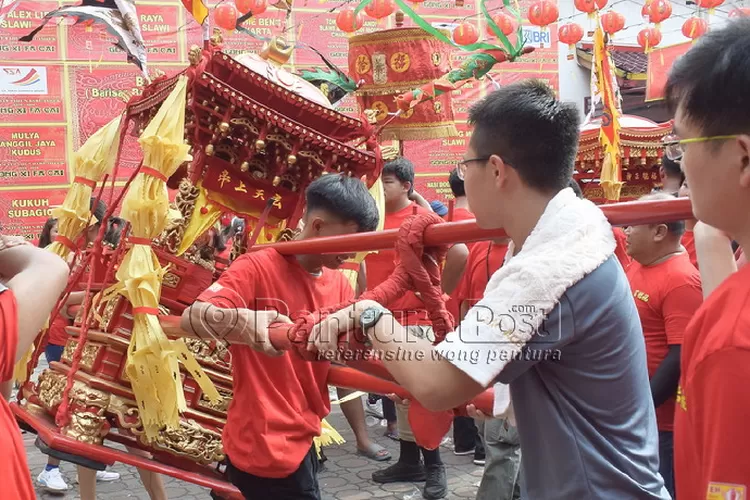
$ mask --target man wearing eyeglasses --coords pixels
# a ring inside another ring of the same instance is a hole
[[[527,80],[498,88],[471,108],[472,137],[459,170],[478,226],[488,229],[503,228],[511,240],[504,265],[490,277],[482,299],[436,349],[428,341],[408,338],[406,329],[376,303],[365,300],[331,315],[313,329],[311,349],[327,353],[338,347],[338,333],[362,329],[394,379],[428,410],[439,411],[462,405],[491,385],[495,391],[495,415],[507,415],[516,422],[522,453],[521,497],[532,500],[669,499],[658,469],[658,439],[655,410],[650,392],[643,335],[627,278],[613,251],[616,245],[609,222],[593,204],[578,198],[570,187],[579,138],[579,121],[576,107],[557,100],[554,93],[543,81]],[[389,354],[398,349],[412,361],[391,361]],[[542,350],[559,352],[557,359],[535,356]],[[524,312],[530,312],[531,329],[523,329]]]
[[[666,87],[667,101],[675,112],[675,136],[667,142],[666,154],[673,158],[679,157],[689,185],[694,215],[699,221],[693,229],[705,300],[685,332],[674,430],[676,488],[682,500],[717,498],[747,498],[750,493],[750,456],[746,451],[748,439],[747,420],[750,410],[747,388],[750,383],[750,268],[737,269],[731,245],[734,238],[746,252],[750,246],[750,84],[750,18],[741,18],[703,36],[672,68]]]

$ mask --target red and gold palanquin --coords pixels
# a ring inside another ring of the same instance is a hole
[[[173,220],[152,245],[162,267],[167,269],[162,281],[160,307],[162,315],[179,315],[213,280],[213,269],[196,253],[177,251],[191,217],[203,215],[197,204],[199,191],[220,210],[266,221],[266,225],[286,222],[293,227],[301,214],[305,187],[324,173],[339,173],[364,179],[370,185],[378,178],[380,159],[371,124],[335,111],[317,88],[284,70],[282,66],[291,49],[284,41],[273,40],[262,57],[250,54],[234,59],[217,50],[190,49],[191,66],[182,73],[189,76],[185,136],[192,148],[193,161],[179,170],[168,183],[180,189],[174,206],[183,218]],[[116,460],[181,478],[231,495],[237,491],[208,467],[225,459],[220,438],[232,392],[229,357],[227,348],[197,339],[185,339],[190,351],[221,394],[219,403],[209,401],[190,374],[180,369],[188,409],[182,415],[179,429],[163,429],[154,441],[146,439],[125,368],[133,320],[131,303],[121,295],[105,293],[116,281],[109,262],[125,254],[115,251],[92,263],[94,307],[87,319],[89,328],[76,373],[70,371],[81,332],[81,317],[72,328],[61,361],[41,373],[37,383],[27,382],[23,388],[24,404],[13,408],[20,420],[40,434],[50,448],[82,458],[109,464]],[[175,87],[178,76],[157,78],[129,103],[125,115],[133,133],[140,134]],[[58,429],[54,421],[66,383],[71,383],[69,423]],[[103,446],[105,438],[149,451],[156,460],[152,461]],[[80,279],[77,289],[86,289],[87,277]],[[129,245],[126,237],[120,245]]]
[[[659,173],[663,155],[663,138],[672,132],[672,123],[657,124],[643,118],[626,115],[621,118],[620,138],[622,151],[622,175],[621,180],[625,183],[622,187],[620,201],[631,201],[649,193],[656,187],[661,187],[661,179]],[[581,132],[574,176],[581,186],[585,197],[597,203],[602,203],[606,201],[598,181],[601,174],[601,166],[604,155],[599,139],[599,123],[595,122],[584,127]]]

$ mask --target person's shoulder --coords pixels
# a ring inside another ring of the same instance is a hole
[[[570,307],[568,312],[575,316],[576,330],[586,331],[590,328],[601,330],[618,330],[629,329],[639,322],[630,284],[616,256],[612,255],[598,267],[568,289],[564,295]]]
[[[283,256],[276,250],[272,248],[266,248],[255,251],[248,252],[237,257],[231,264],[230,268],[261,266],[284,261]]]
[[[690,258],[687,252],[683,253],[671,259],[667,263],[667,269],[665,282],[669,290],[679,287],[688,285],[694,287],[701,288],[701,280],[700,273],[696,267],[691,263]]]

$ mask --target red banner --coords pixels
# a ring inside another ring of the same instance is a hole
[[[66,128],[62,126],[24,126],[19,125],[10,127],[0,127],[0,186],[63,185],[68,184],[69,179],[66,161]]]
[[[38,33],[32,42],[19,42],[19,38],[29,34],[41,21],[46,13],[57,8],[57,3],[51,3],[27,0],[22,0],[17,3],[15,9],[8,13],[0,22],[0,59],[7,60],[30,61],[54,61],[61,60],[60,37],[55,23],[50,23]]]
[[[656,48],[648,54],[647,81],[645,102],[664,99],[664,92],[667,79],[670,70],[676,59],[689,50],[693,42],[686,42],[684,43],[662,48]]]
[[[48,189],[16,191],[4,191],[0,197],[0,227],[3,233],[22,236],[29,240],[37,239],[46,220],[51,217],[52,209],[63,204],[67,189]]]
[[[459,136],[440,139],[404,142],[404,156],[411,159],[415,164],[417,172],[424,173],[448,173],[454,168],[464,155],[471,133],[470,127],[465,123],[456,123]]]
[[[72,67],[70,72],[74,131],[74,145],[76,149],[90,136],[124,110],[126,102],[134,95],[140,93],[144,82],[141,73],[133,66],[100,66],[91,71],[86,67]],[[136,137],[127,134],[123,146],[116,180],[127,180],[142,158],[141,150]],[[161,68],[168,76],[173,74],[180,68],[168,67]]]
[[[20,122],[24,123],[35,122],[65,122],[64,104],[62,86],[63,67],[55,65],[32,65],[0,64],[0,120],[5,123]]]
[[[171,6],[159,5],[144,5],[138,4],[138,14],[141,29],[148,52],[148,62],[178,62],[185,58],[181,56],[179,39],[177,35],[180,28],[179,11],[182,7],[178,5]],[[90,61],[98,65],[101,62],[126,62],[126,53],[114,45],[115,39],[100,25],[86,26],[82,24],[69,26],[67,30],[68,40],[67,59],[74,61]]]

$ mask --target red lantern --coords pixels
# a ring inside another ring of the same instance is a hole
[[[343,7],[336,16],[336,25],[342,32],[350,33],[354,32],[361,28],[364,24],[364,17],[361,12],[355,14],[355,9],[351,7]]]
[[[222,28],[229,31],[234,30],[236,26],[237,19],[239,16],[238,10],[233,2],[224,2],[216,7],[214,13],[214,19],[217,25]]]
[[[642,8],[641,13],[641,14],[644,19],[648,19],[650,15],[651,0],[646,0]]]
[[[708,9],[710,14],[712,14],[715,8],[718,7],[724,3],[724,0],[695,0],[695,2],[699,7],[703,8]]]
[[[750,8],[746,7],[740,7],[734,9],[730,12],[728,16],[729,18],[750,17]]]
[[[588,14],[591,16],[597,10],[603,9],[606,5],[608,0],[575,0],[574,4],[577,10]]]
[[[376,19],[382,19],[391,15],[395,9],[395,4],[394,0],[373,0],[364,8],[364,12],[370,17]]]
[[[672,12],[672,6],[670,0],[651,0],[649,4],[648,13],[649,21],[655,24],[658,29],[660,23],[670,17]]]
[[[611,36],[620,31],[624,28],[625,24],[625,18],[622,14],[612,11],[610,11],[605,14],[601,16],[601,22],[603,30]]]
[[[660,43],[662,39],[661,31],[653,27],[648,27],[643,29],[638,33],[637,40],[639,44],[644,50],[647,54],[649,52]]]
[[[252,13],[254,15],[259,15],[263,13],[267,10],[267,0],[236,0],[235,2],[238,11],[242,14]]]
[[[687,19],[684,23],[682,27],[682,31],[683,35],[690,39],[695,40],[706,33],[708,30],[708,24],[706,20],[696,17],[692,17]]]
[[[454,29],[452,37],[455,43],[463,46],[472,44],[478,41],[479,37],[479,33],[476,27],[471,22],[463,22]]]
[[[568,60],[574,59],[573,52],[576,43],[578,43],[583,37],[583,28],[579,25],[575,23],[568,23],[561,26],[558,31],[559,40],[563,43],[568,44],[569,48]]]
[[[514,17],[504,13],[500,13],[492,17],[492,20],[499,28],[504,35],[507,36],[511,35],[516,29]],[[487,33],[490,37],[495,37],[496,33],[492,30],[489,24],[486,29]]]
[[[543,29],[552,24],[558,19],[559,13],[558,8],[555,3],[549,0],[542,0],[534,2],[530,7],[528,17],[531,24],[542,28]]]

